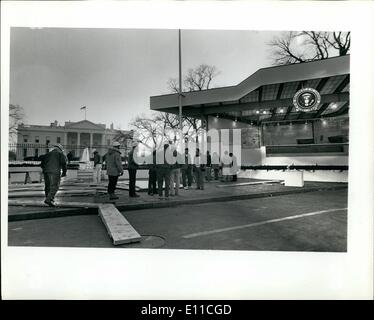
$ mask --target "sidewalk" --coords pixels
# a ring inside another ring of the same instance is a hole
[[[250,199],[302,193],[323,190],[333,190],[344,189],[349,186],[345,183],[306,182],[303,188],[293,187],[286,187],[278,183],[273,183],[224,187],[217,187],[225,183],[219,182],[205,183],[205,190],[196,190],[194,187],[188,190],[180,189],[178,196],[169,197],[169,200],[159,199],[158,195],[150,196],[145,192],[138,192],[140,197],[136,198],[130,198],[127,191],[123,190],[117,190],[116,193],[120,198],[114,202],[119,211],[128,211],[158,208],[174,207],[184,205]],[[13,206],[8,206],[8,221],[12,221],[58,217],[76,215],[97,214],[97,209],[93,208],[57,208],[29,206]],[[102,203],[109,203],[107,194],[95,194],[97,195],[56,197],[56,203],[63,202]],[[237,183],[241,183],[245,181],[255,181],[248,179],[238,179]],[[33,200],[40,200],[42,203],[43,197],[34,197]],[[231,182],[224,184],[234,184]]]

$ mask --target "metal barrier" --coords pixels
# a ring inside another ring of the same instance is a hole
[[[8,152],[9,160],[16,161],[40,161],[40,156],[41,156],[49,152],[49,151],[53,144],[44,144],[22,143],[18,143],[16,144],[8,144]],[[70,161],[75,161],[79,160],[85,148],[89,148],[90,152],[90,156],[93,157],[92,153],[94,149],[98,151],[102,157],[108,150],[108,145],[94,145],[90,148],[89,146],[83,145],[62,145],[65,151],[65,154]],[[124,146],[120,149],[123,156],[126,157],[129,151],[127,147]]]

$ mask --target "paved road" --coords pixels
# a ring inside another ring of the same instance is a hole
[[[212,249],[231,250],[306,251],[345,252],[347,243],[347,190],[316,192],[275,197],[217,203],[212,203],[148,210],[129,211],[124,213],[127,219],[144,238],[142,243],[119,246],[123,248],[158,248],[181,249]],[[113,247],[105,228],[98,216],[76,216],[14,222],[9,222],[9,245],[20,246],[52,246],[75,247]]]

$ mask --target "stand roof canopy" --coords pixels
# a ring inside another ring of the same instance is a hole
[[[350,55],[309,62],[264,68],[260,69],[240,83],[234,86],[216,88],[200,91],[182,92],[183,116],[199,117],[209,115],[246,122],[254,122],[258,123],[270,121],[282,121],[304,119],[314,119],[325,117],[339,116],[348,113],[349,105]],[[296,111],[293,105],[293,97],[297,91],[303,88],[314,88],[321,94],[321,102],[317,110],[309,112]],[[178,114],[178,93],[150,97],[150,106],[151,110]]]

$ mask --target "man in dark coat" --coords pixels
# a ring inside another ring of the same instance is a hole
[[[94,155],[94,161],[93,178],[93,182],[96,183],[101,183],[101,179],[102,163],[102,158],[96,149],[93,153]]]
[[[52,207],[55,207],[54,198],[59,188],[61,178],[66,176],[67,169],[66,158],[63,152],[63,148],[60,144],[52,145],[52,150],[42,157],[41,166],[44,177],[45,185],[45,194],[46,198],[44,202],[45,203]]]
[[[200,149],[198,148],[197,147],[196,152],[194,159],[194,170],[197,187],[196,189],[204,190],[204,176],[206,160],[204,156],[200,153]]]
[[[206,159],[207,161],[205,169],[206,168],[205,176],[206,174],[206,181],[210,182],[211,180],[212,163],[212,158],[209,151],[207,151]]]
[[[112,148],[111,146],[105,156],[106,167],[109,180],[108,187],[108,192],[110,200],[114,200],[120,198],[115,195],[115,191],[119,176],[123,176],[123,170],[121,158],[120,146],[120,142],[114,142]]]
[[[149,174],[148,181],[148,195],[150,195],[152,196],[158,192],[157,189],[157,180],[156,161],[156,150],[153,150],[152,153],[149,158],[148,169],[149,167],[148,176]]]
[[[132,144],[132,148],[128,155],[128,162],[129,182],[129,196],[132,197],[139,197],[139,196],[136,192],[136,173],[138,168],[138,164],[134,158],[134,153],[137,146],[135,142]]]
[[[69,164],[72,160],[73,159],[73,155],[72,151],[69,151],[67,155],[68,162]]]
[[[189,152],[189,148],[185,148],[185,152],[184,156],[185,158],[184,162],[181,167],[182,179],[184,189],[187,190],[192,186],[192,162],[191,157],[188,152]]]

